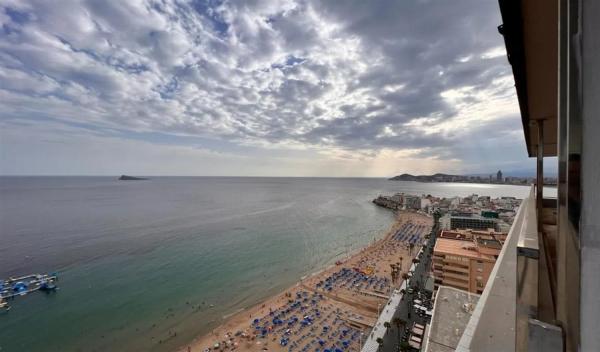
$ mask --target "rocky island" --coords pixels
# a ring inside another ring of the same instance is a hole
[[[121,175],[118,180],[124,181],[139,180],[149,180],[146,178],[137,177],[125,175]]]

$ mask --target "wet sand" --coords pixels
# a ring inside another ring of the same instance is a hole
[[[305,277],[295,285],[261,303],[230,316],[218,328],[182,347],[179,351],[264,351],[268,350],[300,352],[332,350],[358,351],[365,336],[369,334],[377,319],[379,308],[384,307],[391,292],[402,284],[402,274],[408,271],[425,235],[429,233],[433,222],[433,218],[414,212],[400,211],[386,236],[347,258],[321,271]],[[397,274],[392,277],[392,265],[397,267]],[[408,243],[409,238],[415,244],[411,247]]]

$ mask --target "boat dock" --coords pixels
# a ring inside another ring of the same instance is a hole
[[[51,274],[32,274],[19,277],[11,277],[5,280],[0,280],[0,309],[10,310],[10,307],[7,302],[8,299],[13,299],[18,296],[23,296],[36,291],[51,292],[57,290],[57,287],[55,283],[58,279],[56,272]]]

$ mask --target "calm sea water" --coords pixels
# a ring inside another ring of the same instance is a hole
[[[12,311],[0,314],[0,351],[170,351],[218,325],[225,316],[253,304],[291,285],[301,277],[334,262],[338,258],[382,236],[393,220],[391,212],[374,206],[370,202],[376,195],[397,192],[450,196],[471,194],[525,197],[528,187],[461,184],[431,184],[389,181],[382,179],[282,178],[209,178],[159,177],[146,181],[121,181],[108,177],[0,177],[0,277],[38,272],[58,271],[60,291],[50,295],[37,293],[11,301]]]

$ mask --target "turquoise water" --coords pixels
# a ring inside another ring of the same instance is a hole
[[[300,277],[332,263],[338,258],[382,236],[394,220],[390,212],[372,205],[369,201],[379,194],[399,191],[447,196],[472,194],[526,196],[527,187],[453,184],[429,184],[387,181],[380,179],[232,178],[154,178],[150,181],[124,182],[104,177],[46,177],[24,178],[2,177],[0,181],[0,228],[3,244],[0,248],[0,276],[59,270],[61,291],[51,295],[33,294],[11,301],[12,311],[0,315],[0,351],[171,351],[221,323],[224,316],[256,303],[298,281]]]

